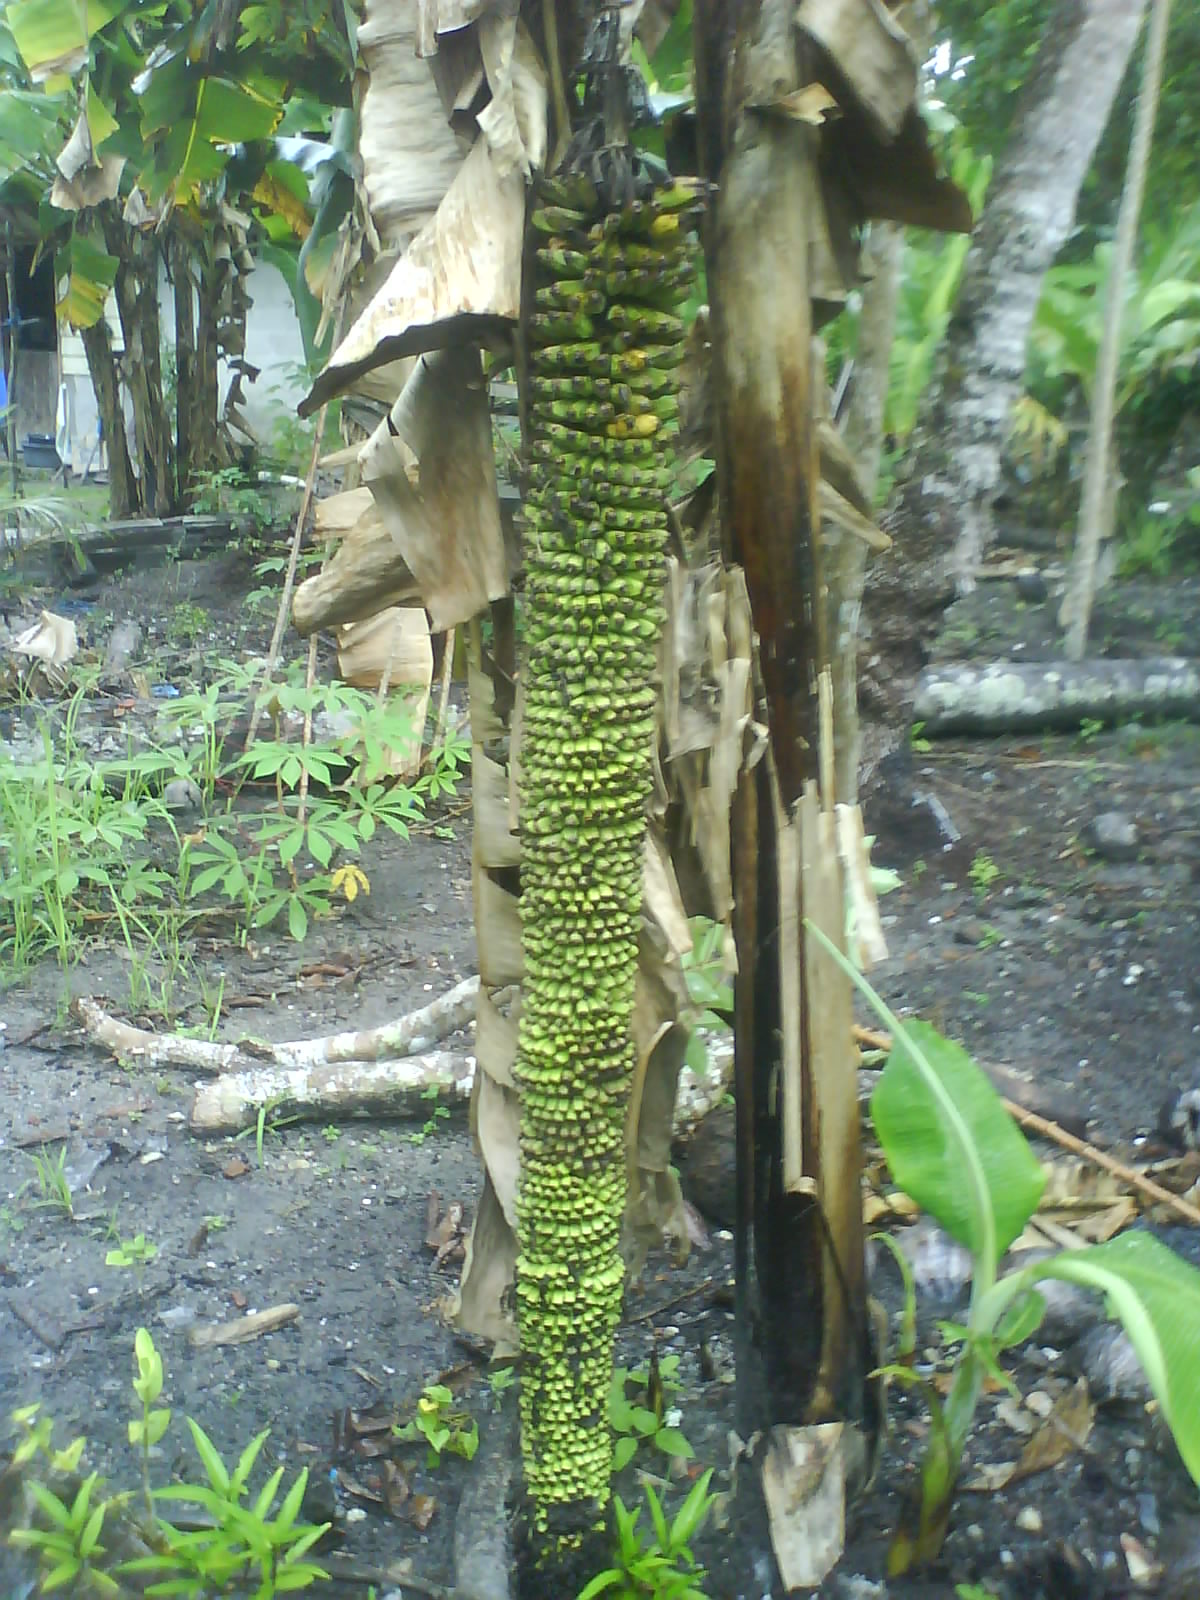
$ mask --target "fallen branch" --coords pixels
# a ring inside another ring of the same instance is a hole
[[[1006,1097],[1002,1097],[1005,1109],[1024,1127],[1115,1177],[1154,1202],[1168,1206],[1193,1225],[1200,1225],[1200,1210],[1181,1196],[1174,1194],[1129,1166],[1104,1153],[1093,1145],[1073,1135],[1060,1125]],[[889,1034],[856,1026],[852,1030],[857,1041],[872,1048],[890,1050],[893,1042]]]
[[[935,664],[925,669],[917,683],[913,713],[927,734],[969,733],[986,735],[1048,728],[1077,729],[1086,718],[1109,723],[1135,718],[1181,717],[1200,721],[1200,664],[1180,657],[1141,659],[1097,659],[1077,663],[1062,661]]]
[[[1167,1205],[1192,1225],[1200,1225],[1200,1210],[1181,1196],[1174,1194],[1140,1173],[1036,1114],[1005,1100],[1006,1109],[1024,1126],[1113,1175],[1156,1203]]]
[[[253,1125],[264,1106],[276,1117],[314,1120],[353,1116],[404,1117],[427,1115],[431,1099],[465,1101],[471,1093],[475,1070],[474,1055],[428,1048],[474,1018],[480,979],[473,975],[426,1006],[376,1028],[280,1043],[247,1039],[226,1043],[140,1029],[114,1018],[88,997],[75,1000],[73,1010],[91,1037],[108,1048],[118,1059],[152,1067],[177,1066],[215,1080],[198,1088],[189,1120],[193,1132],[235,1132]],[[719,1101],[727,1090],[732,1051],[710,1039],[704,1068],[698,1073],[685,1066],[680,1074],[674,1114],[674,1134],[683,1135]]]
[[[248,1342],[298,1319],[300,1315],[300,1307],[294,1303],[282,1303],[225,1323],[201,1325],[193,1328],[190,1334],[190,1343],[196,1348],[233,1345]]]
[[[235,1071],[259,1071],[265,1061],[280,1069],[298,1069],[352,1062],[375,1062],[418,1054],[467,1024],[475,1015],[479,981],[477,976],[464,980],[427,1005],[374,1029],[347,1031],[314,1039],[274,1043],[246,1039],[225,1043],[139,1029],[114,1018],[89,998],[79,998],[72,1007],[89,1034],[121,1060],[135,1060],[150,1066],[172,1065],[213,1076]]]
[[[428,1116],[433,1098],[465,1101],[470,1095],[475,1069],[474,1057],[446,1051],[374,1061],[349,1061],[292,1068],[264,1066],[224,1075],[198,1088],[188,1122],[195,1133],[232,1132],[254,1125],[261,1107],[269,1107],[273,1117],[322,1121],[349,1116],[403,1117]]]

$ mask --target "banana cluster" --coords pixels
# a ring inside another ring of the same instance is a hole
[[[607,210],[588,178],[551,182],[531,218],[534,271],[527,325],[529,428],[525,501],[526,651],[521,777],[523,990],[517,1072],[522,1097],[517,1300],[525,1361],[521,1397],[526,1483],[537,1533],[564,1548],[588,1535],[607,1503],[612,1451],[606,1408],[624,1279],[619,1246],[626,1185],[624,1130],[634,1060],[631,1027],[642,893],[645,809],[652,778],[656,648],[662,625],[663,563],[684,328],[679,309],[692,284],[692,224],[698,192],[687,184],[660,188],[650,198]]]

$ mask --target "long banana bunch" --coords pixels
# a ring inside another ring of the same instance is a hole
[[[624,1131],[633,1056],[631,1024],[642,895],[645,807],[652,781],[656,649],[662,623],[661,590],[684,327],[679,310],[692,282],[688,232],[700,197],[691,185],[660,186],[650,198],[607,209],[586,176],[546,184],[532,222],[534,280],[527,326],[530,428],[526,498],[526,662],[521,774],[523,993],[517,1066],[522,1118],[517,1297],[524,1359],[521,1398],[526,1484],[537,1534],[559,1549],[575,1548],[600,1521],[608,1499],[612,1451],[605,1411],[624,1279],[619,1246],[626,1185]]]

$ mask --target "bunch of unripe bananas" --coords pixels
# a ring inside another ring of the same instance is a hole
[[[647,799],[652,785],[656,653],[662,626],[662,588],[684,333],[681,307],[691,287],[697,188],[679,183],[645,188],[647,197],[609,206],[587,176],[544,181],[531,219],[527,319],[524,665],[521,755],[521,916],[525,972],[516,1074],[522,1096],[517,1300],[527,1361],[521,1395],[523,1431],[540,1442],[525,1467],[536,1523],[569,1545],[578,1531],[555,1526],[555,1508],[606,1503],[612,1446],[603,1419],[624,1278],[619,1248],[626,1182],[625,1120],[634,1063],[631,1023],[642,902]]]

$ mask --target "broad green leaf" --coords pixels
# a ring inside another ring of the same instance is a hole
[[[115,116],[96,92],[90,80],[87,87],[87,99],[86,103],[88,128],[94,149],[98,150],[108,138],[118,131],[119,125]]]
[[[974,1256],[994,1264],[1026,1225],[1040,1198],[1046,1176],[994,1088],[963,1048],[924,1022],[908,1021],[894,1031],[894,1045],[871,1101],[872,1117],[896,1183]],[[983,1180],[986,1202],[967,1178],[968,1169],[977,1169]]]
[[[655,1446],[670,1456],[689,1459],[694,1455],[693,1449],[686,1437],[679,1429],[665,1427],[658,1430],[654,1438]]]
[[[105,304],[117,273],[118,261],[76,230],[67,249],[59,253],[57,259],[58,275],[68,279],[66,291],[58,306],[58,312],[75,328],[93,327],[103,317]]]
[[[896,1182],[949,1233],[973,1251],[976,1289],[989,1286],[1002,1253],[1021,1231],[1036,1206],[1045,1182],[1040,1166],[988,1080],[965,1051],[925,1023],[902,1023],[867,981],[818,927],[806,918],[806,930],[865,997],[892,1034],[893,1047],[872,1099],[872,1117]]]
[[[73,73],[86,63],[91,37],[127,8],[128,0],[31,0],[16,0],[5,8],[5,20],[34,82],[39,83],[62,73]]]
[[[1103,1292],[1127,1333],[1173,1433],[1181,1456],[1194,1480],[1200,1485],[1200,1272],[1148,1232],[1130,1231],[1102,1244],[1057,1256],[1028,1270],[1032,1278],[1055,1277]]]
[[[52,143],[57,144],[61,138],[60,121],[66,109],[65,103],[39,93],[6,88],[0,95],[0,146],[11,152],[13,166],[34,163],[40,156],[50,159]]]
[[[637,1439],[630,1435],[624,1435],[616,1439],[614,1450],[613,1467],[614,1472],[620,1472],[629,1464],[636,1452],[637,1446]]]

